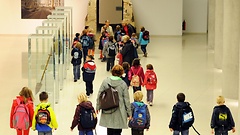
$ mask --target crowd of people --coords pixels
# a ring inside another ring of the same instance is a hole
[[[110,21],[106,20],[104,25],[101,30],[98,47],[100,51],[99,59],[103,62],[106,61],[106,72],[111,71],[111,75],[103,80],[97,94],[95,109],[88,97],[94,92],[93,83],[96,71],[96,65],[94,61],[96,37],[92,29],[86,26],[82,33],[76,33],[73,41],[71,55],[72,57],[71,62],[73,66],[73,81],[76,82],[81,78],[81,70],[83,80],[85,84],[86,93],[80,93],[77,98],[79,103],[76,108],[70,128],[71,132],[78,125],[79,135],[93,135],[93,131],[96,127],[98,120],[100,126],[107,127],[107,135],[121,135],[123,129],[130,127],[132,135],[143,135],[145,130],[149,130],[151,123],[151,115],[148,106],[153,106],[153,102],[154,92],[157,88],[157,76],[154,70],[153,64],[147,64],[145,73],[137,51],[140,45],[144,57],[148,57],[147,46],[150,41],[149,32],[142,26],[138,38],[135,27],[130,24],[124,19],[121,26],[117,24],[115,32],[110,25]],[[55,114],[48,100],[48,95],[45,91],[39,94],[40,103],[34,108],[33,102],[34,98],[31,90],[27,87],[23,87],[18,96],[13,100],[10,118],[10,127],[16,129],[18,135],[29,135],[29,129],[37,130],[39,135],[52,135],[52,131],[57,129],[58,125]],[[184,93],[177,93],[177,103],[173,106],[172,113],[169,124],[169,128],[173,135],[189,135],[189,129],[192,125],[194,121],[194,115],[189,103],[185,101],[185,97]],[[228,107],[224,105],[225,101],[222,95],[217,98],[217,104],[214,108],[211,121],[212,134],[219,135],[227,135],[229,130],[235,131],[235,123]],[[147,92],[146,97],[146,104],[143,100],[143,96],[142,87],[145,87]],[[130,86],[133,90],[133,97],[134,101],[130,102],[129,91]],[[103,100],[110,100],[108,108],[102,106]],[[112,94],[106,93],[110,90]],[[110,105],[115,103],[115,107]],[[100,114],[99,118],[96,116]]]

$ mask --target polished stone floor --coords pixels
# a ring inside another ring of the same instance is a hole
[[[186,95],[186,101],[190,102],[196,118],[194,125],[197,130],[203,135],[210,135],[210,120],[213,107],[216,105],[215,100],[218,95],[221,95],[221,70],[214,69],[213,65],[214,57],[214,52],[207,47],[207,35],[203,34],[190,35],[178,36],[155,36],[151,37],[151,42],[147,47],[149,56],[147,58],[140,56],[142,65],[146,70],[145,65],[149,63],[153,64],[156,73],[158,77],[158,87],[154,92],[154,103],[152,107],[149,107],[151,116],[151,123],[150,130],[144,133],[147,135],[169,135],[173,134],[169,131],[168,126],[171,115],[172,106],[176,103],[176,94],[183,91]],[[0,69],[1,75],[0,81],[1,83],[1,92],[0,96],[1,102],[0,106],[1,110],[0,119],[2,123],[0,127],[0,134],[12,135],[15,134],[15,130],[9,128],[9,117],[12,101],[19,92],[23,86],[28,86],[28,73],[27,69],[28,65],[27,58],[27,35],[0,35],[1,47],[0,59],[1,63]],[[67,77],[64,82],[64,87],[62,91],[60,91],[60,98],[59,102],[55,107],[55,111],[59,125],[59,127],[54,133],[54,135],[73,135],[79,134],[76,127],[72,133],[69,129],[77,103],[77,93],[84,92],[85,86],[82,80],[74,83],[73,80],[72,69],[71,64],[67,73]],[[95,106],[96,94],[103,79],[110,75],[110,73],[106,71],[106,64],[97,59],[100,54],[96,54],[95,59],[97,66],[97,70],[96,77],[94,81],[94,94],[89,98]],[[226,103],[231,110],[236,123],[237,123],[237,101],[230,99],[226,99]],[[99,126],[96,129],[98,135],[106,135],[106,129]],[[130,135],[130,129],[124,129],[122,135]],[[194,135],[196,134],[191,127],[190,131],[190,135]],[[132,100],[132,90],[130,87],[129,92]],[[31,131],[30,135],[35,135],[38,133]],[[34,100],[38,100],[38,96],[36,95]],[[143,88],[144,95],[147,91]],[[240,133],[237,129],[235,134]]]

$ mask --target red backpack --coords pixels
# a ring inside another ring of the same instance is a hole
[[[29,129],[30,124],[29,111],[28,106],[27,108],[28,103],[24,103],[23,101],[19,101],[21,100],[17,98],[16,100],[18,105],[15,107],[13,115],[13,125],[14,129],[26,130]]]
[[[147,84],[156,84],[157,82],[156,74],[154,72],[150,72],[147,77]]]

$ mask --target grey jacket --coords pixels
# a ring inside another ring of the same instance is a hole
[[[106,58],[113,58],[116,56],[109,56],[108,53],[108,49],[109,45],[110,45],[114,44],[116,49],[115,50],[115,54],[119,53],[118,52],[118,48],[116,44],[116,43],[108,41],[108,43],[107,41],[104,45],[103,52],[104,56],[106,56]]]
[[[118,90],[119,100],[119,106],[116,111],[110,114],[106,112],[102,111],[100,118],[100,122],[99,125],[104,127],[116,129],[121,129],[128,128],[127,121],[128,123],[127,118],[130,116],[132,116],[131,107],[128,88],[126,84],[121,78],[115,77],[109,77],[104,80],[103,81],[100,87],[97,98],[96,110],[100,110],[99,97],[102,91],[103,91],[109,87],[108,84],[109,84],[117,90]]]

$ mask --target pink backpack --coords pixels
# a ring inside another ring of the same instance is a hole
[[[29,128],[30,124],[29,111],[28,106],[27,108],[28,103],[24,104],[24,103],[20,101],[21,100],[17,98],[17,100],[16,100],[18,105],[15,107],[13,115],[13,125],[14,129],[28,130],[27,129]]]

